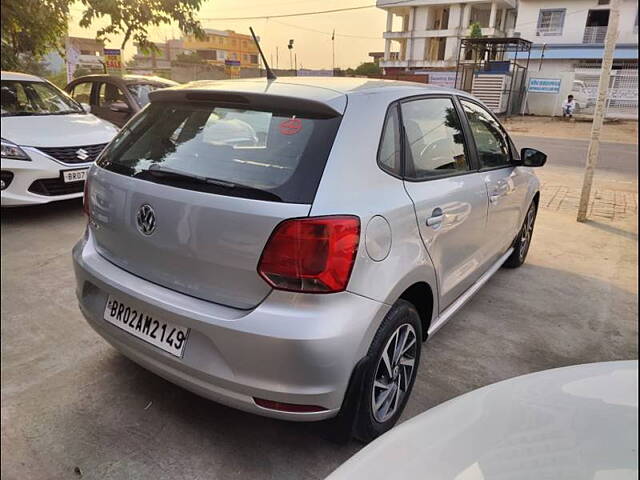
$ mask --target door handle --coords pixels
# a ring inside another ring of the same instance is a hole
[[[501,196],[500,194],[492,194],[488,196],[491,203],[497,203]]]
[[[427,226],[435,227],[440,226],[444,219],[444,214],[441,208],[435,208],[432,213],[430,217],[427,218],[426,223]]]

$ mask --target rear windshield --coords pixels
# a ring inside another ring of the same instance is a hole
[[[227,195],[293,203],[312,203],[341,118],[315,118],[278,112],[263,111],[198,104],[172,103],[151,103],[122,130],[97,162],[101,167],[121,174],[176,187]]]

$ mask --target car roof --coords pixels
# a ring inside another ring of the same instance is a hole
[[[5,71],[1,71],[0,75],[2,80],[30,81],[37,82],[45,82],[45,80],[40,77],[28,74],[17,72]]]
[[[450,93],[454,92],[467,95],[465,92],[460,92],[444,87],[413,82],[357,77],[281,77],[273,81],[269,81],[265,78],[259,78],[228,80],[200,80],[184,84],[178,88],[204,90],[209,89],[217,91],[224,90],[239,92],[253,92],[261,87],[267,93],[276,86],[280,92],[286,91],[288,85],[292,91],[300,91],[304,88],[309,89],[306,93],[311,95],[313,99],[320,100],[328,95],[321,90],[326,90],[345,95],[360,93],[372,94],[379,92],[388,92],[395,91],[413,95],[424,93]]]
[[[364,94],[368,95],[385,94],[384,103],[407,97],[428,94],[449,94],[454,93],[469,96],[467,93],[442,87],[420,83],[355,77],[282,77],[272,81],[262,78],[223,80],[199,80],[153,92],[150,97],[152,101],[164,99],[179,99],[196,93],[201,98],[205,98],[209,95],[213,98],[219,98],[219,94],[240,94],[255,98],[261,98],[263,103],[294,102],[309,102],[326,105],[341,114],[345,111],[348,96]]]

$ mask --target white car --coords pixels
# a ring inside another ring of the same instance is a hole
[[[16,206],[40,204],[82,196],[87,169],[117,132],[115,126],[86,112],[81,105],[48,81],[32,75],[2,71],[1,76],[1,174],[0,185],[2,206]]]
[[[514,378],[479,389],[446,402],[400,425],[371,443],[336,470],[326,480],[420,479],[425,480],[553,479],[572,480],[629,480],[638,478],[638,360],[589,364],[550,370]]]

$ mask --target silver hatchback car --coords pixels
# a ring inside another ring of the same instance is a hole
[[[516,267],[524,262],[530,244],[539,196],[539,183],[530,167],[543,165],[547,156],[529,148],[519,153],[500,123],[484,105],[463,92],[410,83],[363,79],[294,78],[271,81],[258,79],[193,83],[150,93],[151,103],[122,129],[89,171],[85,192],[85,209],[89,219],[85,235],[73,250],[79,305],[90,325],[124,355],[168,380],[212,400],[250,412],[288,420],[311,421],[337,417],[355,437],[368,442],[394,425],[408,400],[420,361],[421,343],[438,330],[501,266]]]

